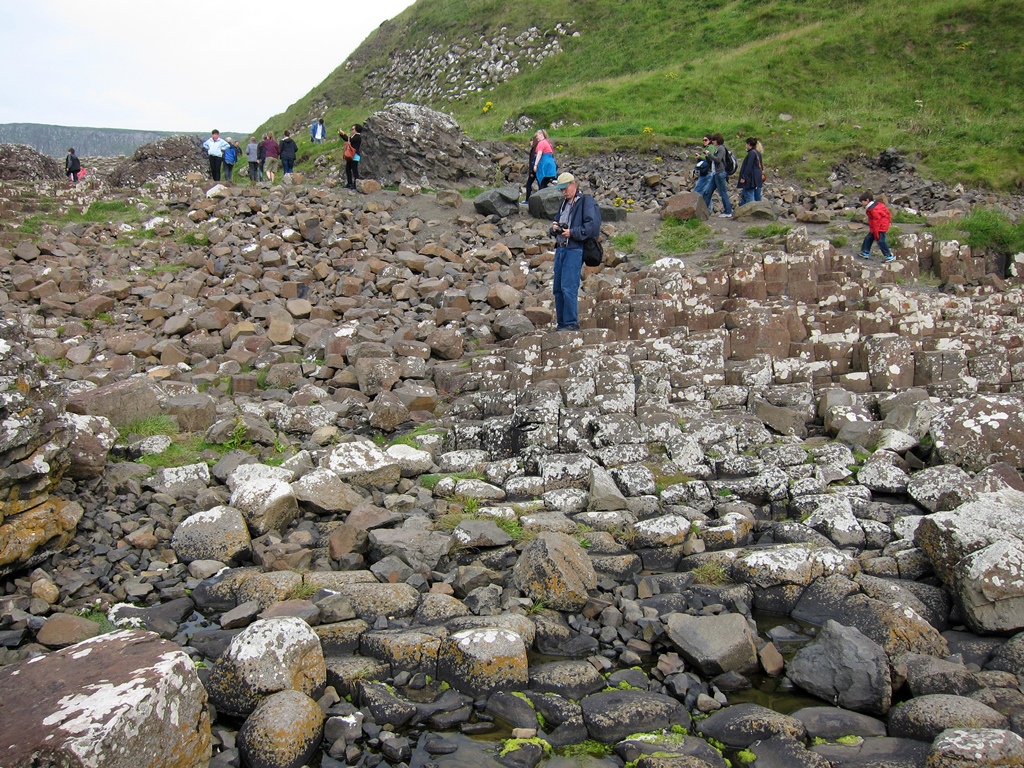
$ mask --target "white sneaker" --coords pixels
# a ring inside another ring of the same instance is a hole
[[[729,213],[722,213],[718,215],[721,218],[733,218],[733,214]]]

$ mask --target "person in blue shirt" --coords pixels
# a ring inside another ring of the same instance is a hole
[[[224,151],[222,161],[222,165],[225,181],[230,183],[232,180],[232,175],[233,167],[240,154],[240,149],[237,142],[229,137],[226,141],[228,146]]]

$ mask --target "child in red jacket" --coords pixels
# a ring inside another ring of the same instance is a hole
[[[865,192],[860,195],[860,203],[866,206],[866,212],[869,228],[869,232],[864,239],[859,256],[865,259],[871,258],[870,251],[874,241],[878,242],[886,263],[896,260],[886,241],[886,234],[890,227],[891,217],[890,211],[883,202],[873,200],[873,195],[869,192]]]

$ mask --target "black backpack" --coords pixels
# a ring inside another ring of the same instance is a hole
[[[735,174],[738,169],[738,162],[736,157],[732,151],[727,148],[726,149],[725,169],[727,176]]]

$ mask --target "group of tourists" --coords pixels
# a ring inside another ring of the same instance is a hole
[[[258,142],[255,136],[250,136],[244,150],[248,168],[248,177],[254,184],[266,181],[273,183],[279,170],[284,174],[292,174],[298,153],[298,146],[290,130],[285,130],[279,143],[273,131],[267,131]],[[203,145],[208,157],[210,175],[213,180],[231,182],[234,165],[242,157],[242,148],[237,140],[221,138],[219,130],[214,129]],[[362,125],[354,124],[350,134],[339,128],[338,135],[345,143],[343,154],[345,159],[346,187],[354,190],[359,176],[359,169]],[[324,121],[320,118],[309,127],[312,143],[324,143]],[[76,181],[78,176],[72,177],[71,164],[78,165],[78,159],[71,148],[65,164],[69,179]],[[76,166],[75,173],[80,169]]]
[[[724,136],[720,133],[708,133],[703,136],[703,150],[694,154],[698,161],[694,170],[697,180],[694,191],[702,196],[709,212],[712,208],[713,196],[717,191],[724,210],[719,215],[724,218],[732,218],[733,210],[727,187],[728,176],[738,172],[739,205],[762,201],[762,187],[766,177],[763,166],[762,145],[756,137],[748,137],[745,142],[747,151],[741,165],[737,169],[735,156],[726,148]]]

